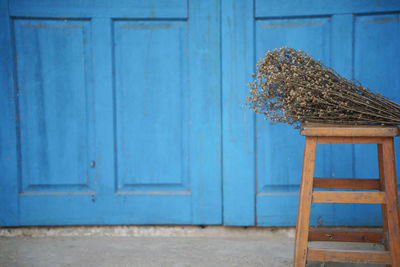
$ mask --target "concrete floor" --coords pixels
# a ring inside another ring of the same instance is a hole
[[[250,230],[232,231],[224,229],[222,235],[217,227],[210,231],[200,230],[200,234],[194,231],[188,234],[183,231],[172,234],[150,234],[140,234],[140,231],[130,235],[124,234],[103,234],[99,231],[92,235],[88,234],[88,230],[74,234],[72,230],[65,234],[50,233],[44,229],[42,234],[33,234],[6,232],[0,231],[0,267],[15,266],[36,266],[40,267],[73,266],[163,266],[205,266],[209,267],[218,266],[261,266],[276,267],[291,266],[293,253],[294,235],[293,230]],[[385,266],[383,265],[367,265],[328,263],[308,263],[308,267],[323,266],[327,267],[362,266]],[[371,249],[378,250],[382,248],[371,245]],[[319,246],[322,244],[313,244]]]

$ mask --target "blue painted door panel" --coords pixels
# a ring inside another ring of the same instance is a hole
[[[115,47],[114,63],[115,71],[116,142],[117,190],[122,192],[129,191],[157,191],[167,189],[173,191],[188,191],[188,144],[189,114],[188,105],[189,90],[182,90],[186,85],[187,67],[185,57],[187,52],[185,48],[187,42],[185,30],[186,26],[185,21],[157,21],[143,22],[121,20],[123,21],[114,21]],[[168,46],[161,46],[166,40],[170,40]],[[137,40],[143,40],[133,48]],[[131,62],[141,62],[145,64],[131,64]],[[132,90],[132,88],[140,88],[143,90]]]
[[[231,1],[223,0],[221,10],[221,28],[222,68],[222,74],[223,126],[223,182],[224,224],[237,226],[246,225],[252,225],[256,224],[255,211],[256,206],[255,199],[255,190],[256,186],[255,171],[256,148],[254,142],[255,125],[254,120],[254,113],[244,106],[245,99],[248,93],[247,83],[251,81],[251,75],[254,70],[254,57],[253,53],[254,47],[254,15],[253,4],[248,1]]]
[[[262,116],[252,116],[242,104],[248,89],[243,85],[252,80],[250,74],[255,71],[256,62],[262,58],[267,50],[288,46],[305,51],[348,78],[354,78],[361,81],[364,86],[400,102],[400,57],[399,52],[400,32],[400,3],[391,1],[376,2],[370,1],[255,1],[254,6],[245,1],[234,1],[224,0],[222,6],[222,47],[227,56],[222,56],[223,104],[224,190],[224,223],[231,225],[287,226],[296,224],[298,199],[304,144],[304,137],[299,136],[299,131],[287,125],[266,122]],[[364,178],[378,178],[376,146],[368,145],[318,145],[315,175],[319,177]],[[314,204],[311,214],[311,223],[315,225],[381,225],[380,207],[376,205],[328,204]],[[396,140],[397,163],[399,156],[397,149],[400,141]]]
[[[73,191],[90,190],[93,183],[93,172],[90,168],[89,161],[94,159],[93,106],[93,91],[91,80],[90,28],[88,21],[76,21],[67,22],[60,20],[43,20],[15,19],[13,23],[15,36],[15,46],[17,77],[17,103],[19,120],[20,164],[20,190],[25,193],[34,192]]]
[[[220,122],[219,29],[219,6],[211,1],[160,1],[80,1],[73,5],[66,1],[37,0],[33,1],[10,0],[7,7],[7,1],[1,1],[1,18],[0,44],[2,49],[0,82],[1,90],[1,132],[0,225],[128,224],[222,224],[222,205],[220,131]]]

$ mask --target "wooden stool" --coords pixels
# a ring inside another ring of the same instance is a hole
[[[400,227],[398,197],[396,178],[393,137],[399,135],[398,127],[376,126],[342,126],[306,124],[301,127],[301,134],[306,136],[301,185],[298,212],[293,267],[304,267],[307,261],[321,261],[386,264],[389,266],[400,267]],[[314,178],[315,153],[317,144],[377,144],[378,151],[379,179],[344,179]],[[383,231],[365,231],[351,232],[319,230],[309,229],[310,209],[312,203],[358,203],[381,204],[383,221]],[[308,241],[364,242],[373,243],[383,243],[386,251],[358,251],[319,249],[308,248]],[[380,190],[375,192],[367,191],[313,191],[313,188],[355,189],[372,190]]]

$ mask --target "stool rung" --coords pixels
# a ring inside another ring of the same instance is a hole
[[[313,193],[312,202],[317,203],[354,203],[377,204],[382,204],[386,203],[385,194],[384,192],[351,192],[329,191],[314,191]]]
[[[392,264],[390,253],[387,251],[374,251],[356,250],[358,251],[352,250],[342,250],[320,249],[315,249],[309,248],[307,252],[307,261],[320,261],[327,262],[325,261],[334,262],[346,262],[359,263],[374,264],[372,263],[381,264]]]
[[[342,189],[360,189],[375,190],[379,190],[380,188],[380,180],[378,179],[355,179],[333,178],[314,178],[314,180],[313,184],[314,188],[319,188]]]
[[[345,242],[354,242],[377,243],[384,243],[384,235],[382,231],[373,230],[369,231],[342,231],[331,229],[310,229],[309,232],[308,241],[322,241]]]

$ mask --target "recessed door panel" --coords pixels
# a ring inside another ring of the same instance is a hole
[[[257,116],[257,192],[292,191],[297,191],[300,182],[299,177],[302,164],[302,159],[299,155],[299,151],[303,151],[304,141],[298,131],[291,129],[294,127],[280,123],[271,123],[267,121],[261,116]],[[256,50],[255,52],[257,60],[263,58],[266,51],[287,46],[306,51],[314,58],[320,59],[324,62],[329,62],[330,42],[330,22],[329,18],[306,18],[302,19],[282,19],[260,20],[256,20]]]
[[[62,20],[28,19],[14,19],[17,90],[20,148],[20,173],[21,191],[65,191],[88,190],[90,183],[90,176],[89,172],[93,138],[93,113],[92,109],[93,93],[91,83],[90,22],[84,20],[67,22]]]
[[[400,47],[400,16],[398,12],[394,14],[356,16],[354,25],[355,29],[354,44],[354,75],[356,79],[360,81],[364,87],[368,88],[374,92],[378,92],[400,104],[400,96],[399,92],[400,84],[400,52],[398,48]],[[377,159],[377,150],[375,145],[365,146],[356,145],[355,150],[355,172],[357,177],[370,177],[374,178],[379,176]],[[396,149],[396,158],[400,156],[398,149]],[[400,142],[395,138],[396,148]],[[400,165],[396,165],[399,170]]]
[[[187,70],[187,52],[186,21],[126,21],[114,21],[114,56],[115,75],[114,79],[116,134],[117,160],[116,158],[117,191],[142,190],[146,191],[173,190],[186,190],[188,175],[188,152],[187,133],[189,129],[187,104],[189,91],[186,81]]]

